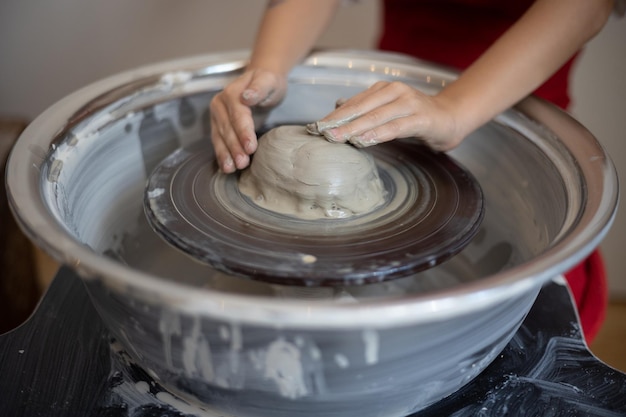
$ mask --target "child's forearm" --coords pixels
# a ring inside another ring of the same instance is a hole
[[[448,102],[453,108],[459,126],[463,126],[460,134],[464,136],[534,91],[601,29],[610,14],[613,4],[612,0],[537,0],[519,21],[513,26],[452,84],[441,92],[440,97]]]
[[[281,74],[286,75],[293,66],[306,56],[332,19],[339,4],[339,0],[270,0],[258,32],[249,66],[253,68],[260,68]]]

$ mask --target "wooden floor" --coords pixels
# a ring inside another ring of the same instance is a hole
[[[612,301],[609,306],[606,319],[601,330],[591,346],[591,351],[600,359],[607,364],[626,373],[626,301]]]

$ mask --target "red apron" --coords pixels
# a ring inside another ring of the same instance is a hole
[[[518,19],[534,1],[529,0],[386,0],[383,3],[383,29],[379,44],[380,49],[399,52],[460,69],[464,69],[474,61]],[[592,341],[600,328],[605,316],[608,297],[605,269],[600,253],[596,250],[584,261],[565,275],[576,302],[584,334],[588,342]],[[565,109],[571,103],[568,92],[569,78],[575,57],[573,57],[540,87],[536,90],[535,94]]]

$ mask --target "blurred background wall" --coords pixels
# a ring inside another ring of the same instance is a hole
[[[28,0],[1,0],[0,5],[0,116],[13,116],[31,119],[59,99],[84,85],[111,74],[145,64],[190,55],[249,48],[252,43],[265,2],[245,0]],[[617,165],[622,184],[626,184],[626,47],[626,20],[613,17],[600,35],[590,43],[578,62],[573,81],[573,115],[595,134],[608,150]],[[375,44],[378,28],[379,9],[376,0],[363,0],[341,10],[332,25],[319,42],[319,47],[338,48],[372,48]],[[611,294],[614,298],[626,298],[626,205],[623,204],[612,228],[602,246],[609,274]]]

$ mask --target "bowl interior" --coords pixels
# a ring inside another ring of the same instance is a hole
[[[229,276],[200,264],[170,246],[154,233],[145,219],[142,202],[147,178],[154,166],[177,148],[189,146],[199,141],[210,147],[209,101],[237,72],[206,75],[185,79],[186,90],[163,86],[163,78],[141,90],[123,89],[109,101],[99,102],[99,108],[74,120],[73,126],[57,137],[44,163],[40,188],[46,208],[60,225],[76,240],[111,260],[162,279],[193,287],[264,297],[355,300],[413,294],[426,295],[472,284],[527,263],[551,248],[573,229],[582,213],[586,199],[585,181],[567,147],[547,129],[531,122],[518,110],[509,110],[471,135],[450,155],[471,172],[481,185],[485,200],[485,216],[477,236],[462,252],[435,268],[390,282],[342,288],[300,289]],[[312,66],[298,67],[291,76],[287,97],[276,109],[254,113],[258,129],[281,124],[305,123],[319,119],[332,109],[337,99],[354,95],[377,80],[402,80],[428,93],[434,93],[450,80],[451,75],[426,68],[417,74]]]

